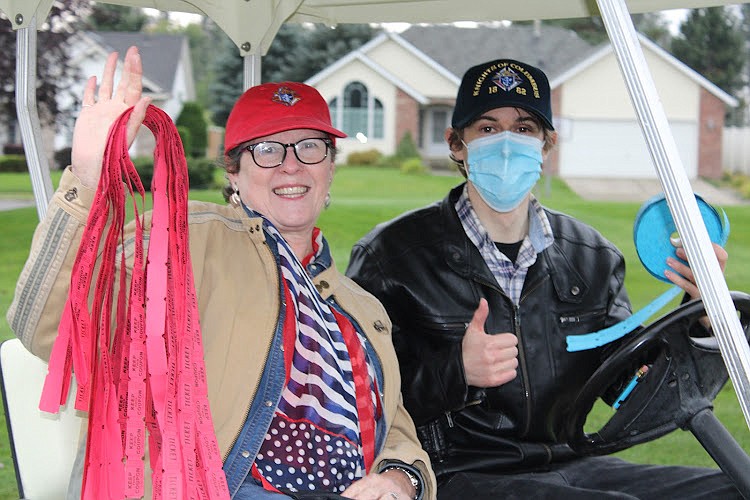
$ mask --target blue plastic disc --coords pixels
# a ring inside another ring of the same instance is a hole
[[[666,263],[667,256],[680,260],[676,255],[676,248],[670,243],[670,237],[677,235],[676,227],[664,195],[660,194],[645,202],[637,214],[634,225],[634,243],[639,258],[645,268],[655,277],[665,282],[669,282],[664,274],[668,267]],[[720,214],[716,209],[702,199],[699,195],[695,195],[697,203],[711,241],[723,246],[726,242],[729,232],[729,223],[725,213]]]

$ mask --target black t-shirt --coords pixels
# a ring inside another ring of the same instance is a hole
[[[507,257],[511,262],[515,263],[521,246],[523,242],[523,240],[513,243],[504,243],[494,242],[497,249]]]

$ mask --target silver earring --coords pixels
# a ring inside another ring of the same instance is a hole
[[[324,208],[328,209],[331,203],[331,196],[328,192],[324,200]]]
[[[234,192],[230,195],[229,200],[230,204],[235,207],[239,207],[241,204],[241,200],[240,198],[238,189],[236,185],[234,185],[233,188]]]

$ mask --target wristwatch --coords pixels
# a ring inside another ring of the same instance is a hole
[[[407,468],[399,465],[389,465],[380,470],[381,473],[386,471],[395,469],[400,471],[404,473],[408,478],[415,489],[415,495],[414,499],[419,498],[422,488],[421,482],[417,475]]]

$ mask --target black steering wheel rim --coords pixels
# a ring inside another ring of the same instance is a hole
[[[695,300],[683,304],[645,328],[610,354],[584,385],[572,405],[566,428],[569,444],[578,453],[588,455],[609,454],[662,436],[678,428],[684,428],[692,416],[705,409],[712,409],[712,402],[729,377],[714,336],[690,336],[700,318],[706,315],[702,300]],[[586,420],[597,400],[604,395],[617,380],[625,381],[625,385],[642,364],[648,368],[646,375],[641,378],[632,392],[607,422],[596,432],[587,433],[585,429]],[[750,295],[740,292],[730,292],[746,336],[750,331]]]

